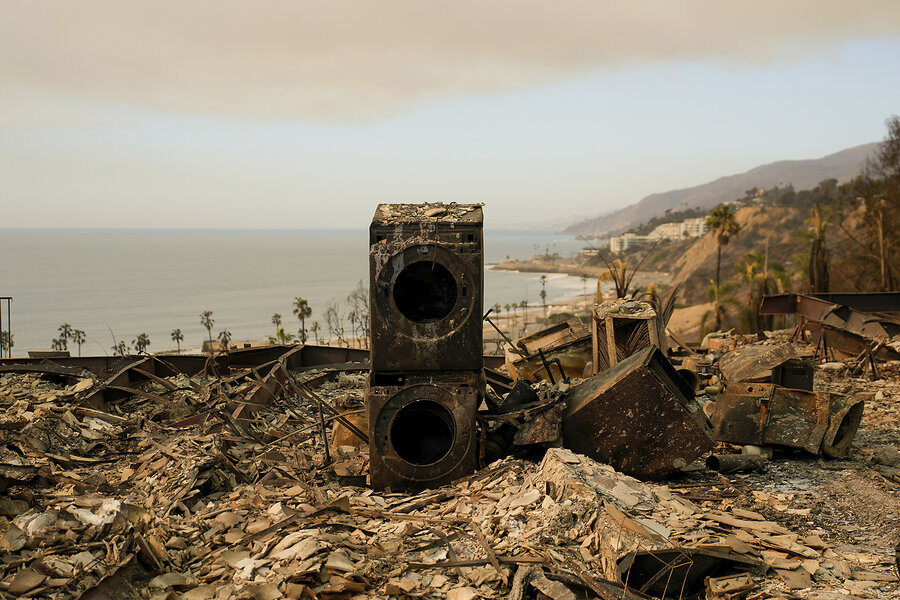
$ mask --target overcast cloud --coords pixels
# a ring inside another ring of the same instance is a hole
[[[517,0],[432,2],[419,0],[298,2],[293,0],[140,2],[116,0],[65,1],[0,1],[0,111],[6,120],[37,118],[66,119],[56,99],[101,101],[180,113],[226,114],[265,119],[308,119],[371,121],[394,116],[425,102],[460,93],[493,93],[558,80],[598,68],[618,68],[660,61],[695,60],[738,65],[785,61],[847,39],[897,35],[900,30],[900,2],[893,0],[859,2],[813,0],[736,2],[663,0],[639,2],[563,1],[554,2]]]

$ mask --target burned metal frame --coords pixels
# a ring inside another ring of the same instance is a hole
[[[810,296],[835,304],[843,305],[864,312],[889,313],[900,313],[900,292],[877,292],[873,293],[820,293],[810,294]]]
[[[785,314],[797,314],[809,320],[871,339],[891,339],[900,334],[900,322],[891,317],[862,311],[845,304],[837,304],[817,297],[795,294],[784,294],[763,297],[758,314],[764,315]],[[869,299],[865,304],[892,307],[888,300]],[[847,294],[834,296],[847,300]]]
[[[332,371],[368,371],[368,351],[361,349],[309,345],[301,346],[274,345],[238,350],[215,357],[204,355],[181,355],[114,357],[69,357],[54,359],[21,358],[0,360],[0,372],[33,372],[67,378],[69,382],[89,376],[97,378],[100,384],[80,399],[82,403],[103,410],[112,402],[133,394],[147,395],[134,387],[148,380],[153,380],[170,389],[172,384],[164,378],[182,374],[189,377],[200,374],[226,377],[229,382],[245,379],[255,380],[256,385],[239,406],[234,405],[236,419],[256,405],[267,405],[286,392],[286,370],[298,371],[307,369],[328,367]],[[313,381],[306,384],[314,387],[322,381]]]

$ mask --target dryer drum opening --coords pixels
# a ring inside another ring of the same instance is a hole
[[[393,287],[394,302],[402,315],[415,323],[429,323],[441,320],[451,313],[457,302],[457,282],[448,269],[440,263],[428,261],[419,261],[408,265],[398,274]]]
[[[391,443],[398,456],[408,463],[420,466],[433,464],[446,457],[452,448],[456,435],[452,414],[441,404],[431,401],[420,401],[406,405],[396,414],[391,423],[389,432]]]

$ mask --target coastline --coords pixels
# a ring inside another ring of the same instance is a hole
[[[515,272],[546,273],[557,273],[580,277],[584,276],[596,278],[606,271],[605,267],[593,266],[584,266],[565,261],[553,261],[555,262],[507,260],[490,266],[488,268],[499,270]]]
[[[580,265],[563,260],[553,262],[508,260],[489,266],[491,269],[515,272],[544,273],[556,273],[579,277],[598,278],[608,271],[605,266],[598,266]],[[633,283],[638,286],[646,286],[652,283],[659,285],[669,285],[673,277],[671,272],[647,271],[638,271],[635,275]]]

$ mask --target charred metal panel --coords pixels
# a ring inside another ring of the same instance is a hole
[[[772,369],[772,382],[782,387],[811,391],[813,390],[814,378],[814,367],[809,358],[795,357],[777,366]]]
[[[865,399],[871,399],[874,393],[866,392],[850,396],[832,396],[829,408],[829,424],[822,443],[822,452],[828,456],[837,457],[844,457],[848,455],[853,441],[860,425],[863,413]]]
[[[828,424],[828,401],[825,396],[799,390],[790,390],[771,384],[728,384],[725,393],[718,396],[711,411],[715,440],[737,444],[774,445],[805,449],[812,453],[818,453]]]
[[[414,490],[440,486],[475,471],[478,457],[475,430],[475,414],[483,392],[483,379],[474,372],[407,373],[383,375],[371,373],[366,392],[370,446],[370,484],[375,489]]]
[[[371,362],[373,371],[450,370],[478,370],[482,368],[483,248],[483,215],[478,205],[434,204],[415,205],[381,204],[377,209],[370,228],[370,310],[372,343]]]
[[[565,397],[567,408],[563,421],[564,445],[574,451],[606,463],[627,474],[640,478],[663,477],[685,466],[713,447],[712,430],[703,412],[695,401],[691,389],[659,349],[650,346],[570,390]]]
[[[772,369],[792,358],[796,354],[791,343],[778,343],[769,345],[750,345],[730,351],[723,355],[719,361],[718,367],[727,382],[740,382],[763,377],[770,380],[772,373]]]
[[[506,366],[509,373],[517,380],[524,379],[536,382],[543,379],[551,382],[572,377],[580,377],[584,375],[585,365],[590,361],[591,343],[590,332],[577,317],[518,339],[515,343],[515,348],[507,344],[504,348]]]

